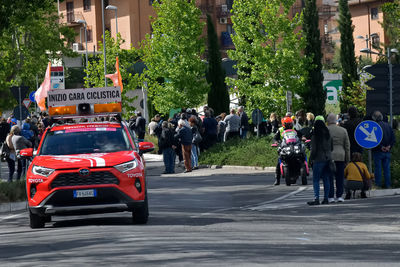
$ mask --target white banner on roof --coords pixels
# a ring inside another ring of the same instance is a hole
[[[49,107],[64,106],[70,106],[79,104],[83,103],[94,104],[101,104],[108,103],[121,102],[121,94],[120,87],[101,87],[97,88],[89,88],[73,89],[53,90],[53,89],[48,92],[47,103]]]

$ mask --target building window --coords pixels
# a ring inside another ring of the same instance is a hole
[[[90,11],[91,9],[91,0],[83,0],[83,7],[84,11]]]
[[[74,14],[74,7],[73,2],[68,2],[66,3],[67,15],[67,22],[70,23],[75,21]]]
[[[104,9],[109,5],[109,1],[108,0],[104,0]]]
[[[374,20],[379,19],[379,17],[378,8],[371,8],[371,19]]]
[[[226,0],[226,4],[228,8],[228,10],[232,10],[233,2],[233,0]]]
[[[93,37],[92,28],[93,27],[89,26],[87,28],[87,41],[89,42],[93,42]]]

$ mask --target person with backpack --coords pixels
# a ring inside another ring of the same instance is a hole
[[[26,148],[32,147],[32,143],[24,137],[19,134],[21,134],[21,130],[19,126],[16,125],[11,128],[10,134],[7,136],[6,141],[10,149],[10,156],[8,161],[7,159],[9,170],[9,180],[7,181],[11,182],[13,178],[13,175],[15,171],[15,161],[17,161],[18,167],[16,180],[19,180],[23,172],[25,171],[26,167],[26,160],[18,158],[17,157],[17,151],[19,151]]]

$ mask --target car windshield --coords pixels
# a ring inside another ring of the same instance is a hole
[[[98,153],[106,153],[132,150],[127,134],[122,128],[108,127],[110,128],[102,127],[93,127],[89,128],[75,128],[52,131],[48,131],[44,139],[39,155],[64,155],[75,154]]]

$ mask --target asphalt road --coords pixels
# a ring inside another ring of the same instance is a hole
[[[399,196],[351,200],[338,204],[309,207],[304,203],[312,198],[312,186],[272,186],[274,176],[265,172],[234,169],[200,169],[189,174],[161,175],[160,163],[150,162],[148,166],[148,176],[150,217],[148,225],[132,225],[130,213],[119,213],[74,217],[54,217],[52,222],[47,224],[45,229],[33,230],[29,228],[27,212],[0,215],[0,266],[110,266],[267,266],[400,266],[400,227],[398,214],[400,200]]]

